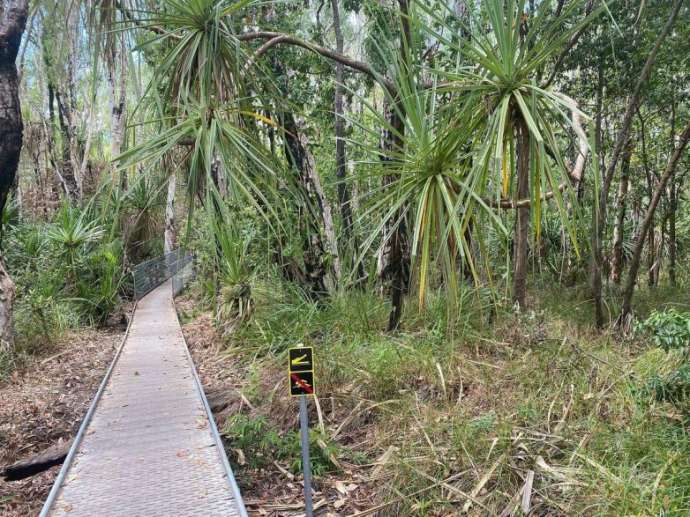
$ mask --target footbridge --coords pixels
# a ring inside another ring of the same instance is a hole
[[[40,515],[44,517],[175,516],[243,516],[247,514],[181,329],[173,301],[174,292],[179,290],[191,265],[191,258],[178,251],[143,264],[135,270],[135,291],[139,299],[122,343],[88,411]]]

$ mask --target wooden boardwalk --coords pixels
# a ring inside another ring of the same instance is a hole
[[[125,342],[84,424],[41,515],[49,516],[225,516],[246,516],[246,512],[219,439],[183,337],[173,303],[171,282],[167,281],[139,302]]]

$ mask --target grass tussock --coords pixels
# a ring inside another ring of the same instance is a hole
[[[285,369],[287,348],[301,342],[315,347],[318,406],[311,404],[317,487],[331,473],[353,473],[367,481],[382,515],[449,515],[463,510],[475,515],[517,515],[527,510],[539,515],[680,515],[690,511],[690,441],[687,436],[690,372],[684,346],[664,347],[657,337],[670,320],[676,342],[682,313],[673,313],[665,320],[654,314],[625,340],[593,331],[579,312],[583,302],[577,293],[549,292],[525,314],[492,309],[481,292],[469,292],[451,321],[442,298],[432,299],[423,312],[411,307],[403,330],[393,334],[383,332],[389,308],[377,296],[360,291],[341,295],[325,303],[313,303],[296,290],[273,283],[253,288],[253,316],[235,327],[224,344],[227,351],[251,364],[241,377],[241,391],[254,410],[229,417],[223,430],[233,450],[241,450],[244,460],[236,465],[242,481],[249,483],[260,469],[282,468],[297,476],[300,470],[296,410],[286,393]]]

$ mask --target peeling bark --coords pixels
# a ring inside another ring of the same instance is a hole
[[[0,261],[0,351],[11,349],[13,342],[13,330],[12,309],[16,293],[14,284],[8,274],[1,260]]]
[[[308,148],[308,140],[297,124],[292,113],[285,113],[283,122],[286,158],[297,173],[304,197],[303,207],[306,211],[300,219],[307,227],[304,232],[309,242],[305,242],[303,251],[305,272],[303,276],[309,285],[313,296],[317,298],[321,297],[334,288],[340,274],[340,263],[330,203],[325,196],[316,168],[314,159]],[[329,269],[325,254],[327,248],[332,258],[332,266],[334,278],[329,279]],[[322,237],[320,225],[322,225],[326,243]]]
[[[5,0],[0,5],[0,215],[4,211],[9,191],[14,183],[23,141],[23,126],[18,88],[18,77],[15,63],[21,40],[26,24],[28,12],[28,0]],[[4,266],[0,254],[0,349],[11,347],[13,343],[12,311],[15,294],[15,287]],[[0,225],[0,237],[3,229]]]
[[[128,68],[126,48],[124,40],[124,34],[120,34],[116,46],[119,44],[120,48],[114,50],[114,54],[109,64],[108,77],[111,89],[111,158],[114,159],[120,155],[124,138],[126,118],[126,95],[127,73]],[[123,191],[127,190],[127,177],[126,170],[123,169],[120,174],[120,186]]]
[[[176,189],[176,177],[173,172],[168,180],[167,197],[166,201],[165,218],[164,243],[164,253],[167,254],[173,251],[176,246],[176,240],[175,215],[174,209]]]

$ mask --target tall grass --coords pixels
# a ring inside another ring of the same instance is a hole
[[[521,492],[529,475],[534,476],[529,499],[533,514],[574,515],[685,515],[690,505],[688,420],[682,350],[665,350],[643,333],[622,340],[595,332],[578,311],[583,299],[558,287],[541,286],[544,295],[532,312],[513,313],[508,304],[493,306],[491,296],[469,288],[456,318],[449,322],[443,295],[432,297],[423,312],[412,306],[401,332],[384,333],[388,304],[373,291],[345,292],[317,305],[292,286],[271,277],[257,282],[258,287],[254,314],[227,337],[226,345],[252,364],[243,389],[277,439],[267,445],[263,433],[255,445],[246,435],[242,447],[247,456],[257,447],[279,447],[282,462],[292,462],[289,444],[293,427],[286,427],[281,392],[266,393],[266,386],[281,382],[288,347],[300,342],[316,347],[316,385],[324,411],[325,437],[332,437],[344,421],[350,421],[332,442],[340,460],[363,455],[362,464],[381,465],[371,488],[380,502],[388,502],[383,515],[432,515],[460,513],[471,494],[468,512],[474,515],[497,515],[512,506],[519,515]],[[252,419],[229,422],[228,432],[233,436]],[[677,391],[658,391],[660,382]],[[438,484],[451,477],[450,488]]]

